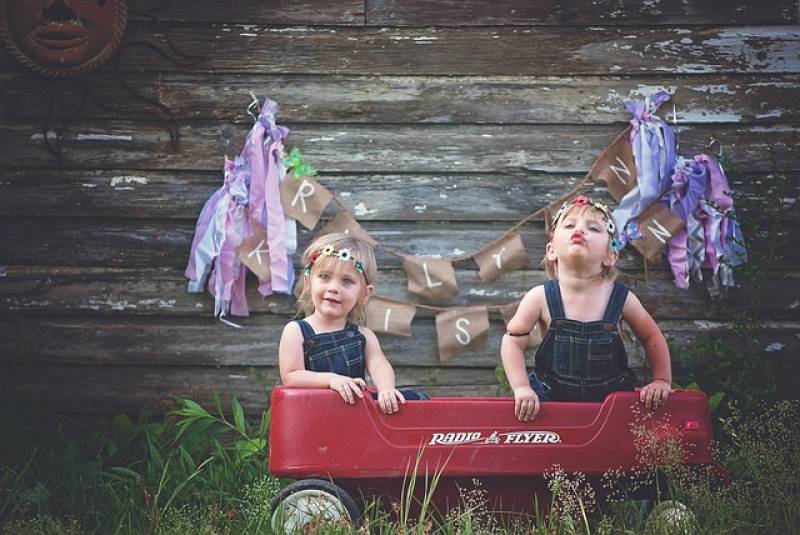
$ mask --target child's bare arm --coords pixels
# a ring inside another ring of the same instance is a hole
[[[655,321],[632,292],[629,292],[622,313],[623,320],[627,322],[638,339],[643,345],[651,371],[652,381],[640,390],[640,399],[648,408],[652,407],[657,408],[670,393],[672,377],[669,350],[666,340]]]
[[[509,322],[507,328],[507,334],[503,336],[501,344],[501,358],[506,376],[514,393],[515,401],[515,415],[522,421],[528,421],[534,418],[539,410],[539,401],[529,382],[524,356],[524,351],[527,345],[530,333],[540,318],[544,296],[543,287],[539,286],[528,292],[523,299],[514,316]]]
[[[396,413],[399,409],[398,403],[402,404],[406,402],[405,398],[395,387],[395,376],[393,368],[381,348],[379,341],[373,331],[365,327],[359,329],[366,338],[365,361],[367,369],[378,391],[378,402],[383,412],[387,414]]]
[[[310,371],[305,368],[303,353],[303,338],[299,325],[295,322],[290,322],[284,327],[279,346],[279,368],[282,384],[286,386],[304,388],[330,388],[338,392],[343,400],[351,404],[355,402],[354,396],[363,398],[362,389],[366,386],[362,378],[355,379],[334,373]]]

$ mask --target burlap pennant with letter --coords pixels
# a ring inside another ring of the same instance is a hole
[[[452,263],[448,260],[430,257],[403,256],[403,267],[407,275],[409,292],[432,300],[446,300],[458,294],[458,288]]]
[[[627,127],[599,156],[588,173],[596,181],[602,181],[606,183],[608,191],[614,199],[618,201],[622,198],[637,185],[637,176],[634,155],[630,140],[630,127]]]
[[[503,318],[504,322],[507,328],[509,322],[515,315],[521,301],[517,301],[503,306],[501,309],[501,314]],[[536,347],[541,343],[542,339],[541,333],[538,322],[534,326],[528,339],[527,347]]]
[[[529,264],[529,258],[524,248],[519,232],[514,232],[509,235],[495,241],[474,254],[473,258],[479,267],[479,274],[482,281],[486,282],[495,280],[506,272],[526,268]]]
[[[685,225],[682,219],[676,215],[666,206],[659,201],[655,201],[644,210],[635,220],[643,237],[639,239],[635,239],[630,241],[642,255],[652,262],[657,262],[660,258],[663,249],[675,234],[681,231]]]
[[[366,242],[374,247],[378,244],[349,213],[347,210],[341,210],[338,214],[321,229],[316,237],[334,233],[343,233],[352,235],[359,239]]]
[[[260,281],[270,281],[270,260],[268,247],[267,232],[263,227],[254,221],[251,221],[251,225],[252,233],[237,249],[238,258],[257,276]]]
[[[411,324],[416,312],[416,308],[412,305],[373,296],[367,304],[366,309],[366,315],[367,327],[373,331],[378,332],[402,336],[411,336]]]
[[[436,315],[436,327],[440,360],[445,363],[456,354],[481,347],[488,337],[489,327],[488,309],[483,306],[474,307],[456,308]]]
[[[310,176],[295,177],[289,173],[280,184],[280,196],[285,215],[296,219],[308,229],[313,229],[319,220],[326,207],[333,197],[332,193]]]

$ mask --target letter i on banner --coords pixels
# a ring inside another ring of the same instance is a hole
[[[295,177],[290,173],[280,182],[280,196],[285,215],[296,219],[308,229],[314,229],[325,209],[334,196],[311,176]]]
[[[367,303],[366,310],[366,317],[367,327],[375,332],[385,333],[402,336],[411,336],[411,324],[416,312],[415,306],[378,297],[374,297]]]
[[[455,277],[455,272],[450,261],[432,257],[425,257],[403,256],[403,265],[408,281],[408,292],[434,300],[448,299],[457,295],[458,289]]]
[[[378,244],[359,224],[346,210],[342,210],[320,230],[316,237],[334,233],[342,233],[349,234],[368,243],[374,247]]]
[[[443,363],[449,360],[455,355],[462,352],[482,347],[488,338],[489,324],[488,309],[482,305],[477,307],[465,307],[451,309],[436,316],[436,327],[440,359]]]

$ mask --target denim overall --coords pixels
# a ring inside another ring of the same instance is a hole
[[[529,378],[532,387],[542,401],[602,401],[609,392],[620,390],[633,390],[637,377],[628,366],[627,354],[617,328],[628,292],[626,287],[616,281],[602,320],[583,322],[566,318],[558,280],[551,280],[544,284],[546,298],[551,318],[550,326],[535,355],[535,367]]]
[[[365,379],[365,355],[366,339],[356,324],[348,324],[341,330],[316,334],[310,324],[303,320],[297,320],[302,332],[303,340],[304,365],[307,370],[317,372],[329,372],[353,378]],[[425,393],[419,393],[405,389],[398,389],[407,400],[430,399]]]

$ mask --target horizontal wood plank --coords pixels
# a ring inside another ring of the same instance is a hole
[[[378,26],[428,26],[433,25],[456,26],[497,25],[627,25],[742,24],[782,24],[797,23],[797,2],[788,0],[773,0],[761,3],[755,3],[742,0],[721,3],[698,0],[667,0],[651,3],[634,1],[604,0],[588,2],[537,1],[517,0],[498,2],[488,2],[481,0],[440,0],[433,2],[422,0],[366,0],[366,24]]]
[[[95,314],[99,316],[212,316],[214,299],[206,293],[188,294],[182,272],[173,270],[131,270],[84,268],[39,268],[10,266],[3,269],[0,285],[0,314]],[[793,273],[763,275],[763,286],[756,286],[743,275],[738,276],[738,286],[730,291],[727,298],[718,304],[709,299],[703,286],[695,284],[685,291],[676,288],[667,272],[653,272],[646,278],[640,274],[622,274],[619,279],[629,286],[653,315],[659,319],[730,319],[755,306],[758,295],[762,296],[760,314],[769,319],[797,319],[798,296],[800,292],[800,275]],[[439,305],[445,307],[475,305],[495,305],[513,302],[521,298],[528,289],[545,281],[544,273],[540,271],[515,271],[496,281],[489,283],[480,282],[476,271],[458,271],[459,295],[448,301],[430,303],[407,293],[405,272],[385,269],[379,274],[376,293],[389,298]],[[257,293],[253,279],[248,285],[248,303],[254,315],[265,313],[287,316],[294,313],[293,299],[279,294],[263,300]],[[417,317],[431,317],[435,312],[419,308]]]
[[[234,329],[212,318],[134,317],[118,318],[114,317],[78,316],[32,317],[25,315],[9,315],[0,322],[0,365],[16,365],[177,366],[196,367],[219,366],[263,366],[268,374],[275,377],[280,333],[291,317],[276,315],[258,315],[242,320],[243,329]],[[382,334],[378,335],[382,348],[394,366],[439,367],[492,367],[498,364],[503,325],[499,317],[492,315],[489,339],[483,347],[460,354],[445,363],[439,361],[434,317],[416,318],[412,324],[412,337],[408,338]],[[700,320],[661,320],[658,325],[670,342],[673,353],[702,340],[716,340],[728,344],[742,344],[732,322]],[[800,321],[772,321],[764,323],[756,332],[757,348],[764,350],[770,346],[779,348],[774,353],[800,360],[800,339],[795,335],[800,329]],[[638,367],[643,365],[641,348],[629,347],[630,366]],[[527,359],[532,362],[534,351],[528,350]]]
[[[800,109],[792,103],[800,87],[798,75],[672,75],[598,77],[594,76],[402,76],[362,76],[278,75],[254,72],[249,74],[210,75],[169,73],[154,77],[147,73],[131,73],[125,76],[125,84],[152,99],[159,98],[179,120],[216,119],[250,125],[252,119],[246,112],[251,90],[262,99],[267,97],[280,104],[279,123],[381,123],[604,124],[629,120],[624,102],[641,99],[657,87],[673,92],[672,100],[661,106],[661,115],[680,124],[797,122],[800,118]],[[115,77],[97,73],[91,80],[92,91],[106,108],[87,104],[80,114],[81,118],[103,118],[124,119],[153,117],[152,110],[125,92]],[[48,108],[44,90],[29,79],[0,73],[0,84],[4,83],[4,103],[8,118],[46,117]],[[71,110],[82,97],[83,85],[77,81],[60,81],[56,110]]]
[[[3,220],[7,232],[0,235],[0,249],[5,264],[14,265],[70,266],[136,268],[146,267],[184,269],[187,263],[196,223],[190,220],[137,220],[133,219],[111,220],[98,219],[17,217]],[[381,269],[401,268],[402,262],[398,254],[430,256],[458,257],[474,254],[498,238],[511,227],[511,222],[473,221],[363,221],[363,227],[382,246],[392,252],[378,251],[377,260]],[[538,265],[546,245],[547,235],[541,221],[531,221],[519,230],[533,267]],[[758,255],[768,255],[774,237],[752,236],[745,225],[744,233],[747,246]],[[629,248],[623,251],[618,267],[625,270],[640,271],[644,268],[640,254]],[[773,268],[793,268],[800,260],[800,252],[794,248],[780,251]],[[314,231],[298,230],[298,251],[294,256],[295,264],[321,227],[319,223]],[[470,259],[456,263],[458,270],[474,270],[478,267]],[[658,263],[649,269],[667,269]],[[780,229],[781,234],[789,233],[789,229]],[[788,225],[797,219],[787,219]],[[762,219],[759,226],[765,231]]]
[[[269,384],[265,385],[250,376],[248,368],[238,367],[170,367],[114,366],[103,367],[89,366],[52,366],[40,367],[18,366],[2,366],[0,370],[0,395],[6,407],[8,399],[50,412],[71,413],[111,413],[137,411],[146,406],[160,413],[176,407],[174,400],[177,396],[191,399],[209,408],[213,407],[213,393],[218,393],[226,406],[231,397],[236,396],[251,415],[257,415],[266,407],[270,388],[277,382],[277,375],[267,370]],[[497,381],[493,368],[455,368],[440,371],[410,367],[396,367],[397,385],[423,390],[433,396],[460,396],[479,393],[494,395],[497,391]]]
[[[365,21],[363,0],[271,0],[267,2],[256,0],[239,0],[221,5],[216,2],[205,2],[194,0],[173,0],[166,2],[155,0],[135,0],[130,3],[129,17],[133,20],[148,20],[139,12],[145,12],[163,22],[173,21],[215,23],[223,22],[236,23],[245,31],[249,25],[256,24],[351,25],[363,25]]]
[[[172,23],[167,25],[130,21],[119,55],[121,71],[224,73],[266,72],[288,74],[431,75],[588,75],[663,74],[800,73],[800,32],[796,25],[772,26],[626,27],[572,26],[546,27],[487,27],[469,28],[447,27],[405,28],[338,27],[211,24]],[[202,59],[190,66],[167,61],[152,48],[169,51],[165,33],[177,49]],[[20,68],[6,52],[0,55],[0,71],[18,72]],[[107,65],[100,70],[112,73],[113,66]],[[148,43],[152,46],[139,46],[134,43]]]
[[[624,125],[595,126],[549,125],[456,126],[450,125],[387,126],[383,125],[308,125],[293,130],[286,142],[287,147],[299,146],[308,160],[323,172],[400,173],[527,172],[585,173],[600,153],[623,129]],[[150,123],[99,121],[70,123],[62,132],[61,142],[64,158],[60,168],[101,169],[220,170],[225,156],[239,154],[247,132],[241,125],[207,122],[181,123],[181,148],[177,152],[172,148],[168,134],[158,126]],[[749,125],[690,125],[678,129],[681,154],[691,155],[704,151],[707,136],[713,135],[722,143],[730,163],[740,172],[773,170],[772,148],[783,169],[800,170],[800,148],[795,141],[799,130],[795,125],[777,124],[768,126]],[[40,125],[31,121],[0,125],[0,144],[8,155],[1,167],[29,169],[55,166],[55,159],[46,149]]]
[[[513,173],[431,174],[322,174],[316,178],[360,221],[499,221],[516,222],[566,192],[582,177],[578,174]],[[95,218],[173,219],[194,222],[206,200],[222,185],[222,172],[201,171],[116,170],[100,171],[14,168],[0,171],[0,216],[83,217],[89,213]],[[746,230],[755,223],[763,222],[764,208],[773,205],[777,197],[776,188],[782,177],[773,173],[729,173],[728,179],[734,193],[736,211]],[[800,176],[794,173],[788,177],[785,198],[800,198]],[[787,209],[784,217],[787,225],[798,222],[800,213]],[[333,217],[341,208],[334,202],[327,207],[323,221]],[[593,196],[604,197],[604,186],[593,184],[587,189]],[[92,221],[85,224],[92,227],[99,222]],[[176,223],[164,222],[167,227]]]

